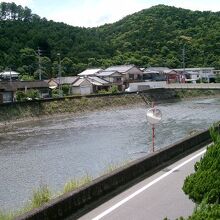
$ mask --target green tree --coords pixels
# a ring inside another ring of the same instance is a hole
[[[73,63],[71,59],[67,57],[63,58],[65,59],[62,59],[61,63],[64,76],[65,75],[72,75],[74,70]]]
[[[23,67],[25,66],[27,67],[26,72],[27,72],[32,75],[33,75],[34,72],[37,66],[37,60],[36,53],[33,49],[29,48],[25,48],[20,50],[21,57],[21,61],[23,65]]]

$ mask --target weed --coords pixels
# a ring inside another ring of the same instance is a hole
[[[86,175],[86,176],[78,180],[74,179],[71,180],[64,185],[64,191],[63,189],[64,193],[66,193],[72,191],[80,187],[81,186],[82,186],[91,182],[92,180],[92,178],[88,175]]]

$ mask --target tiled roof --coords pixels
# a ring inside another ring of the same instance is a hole
[[[74,86],[80,86],[80,84],[86,80],[89,82],[87,79],[88,78],[79,78],[78,80],[74,82],[72,86],[76,87]]]
[[[98,68],[100,69],[87,69],[84,71],[78,74],[78,76],[89,76],[94,75],[100,71],[102,71],[102,69]]]
[[[121,65],[117,66],[112,66],[104,70],[107,71],[118,71],[119,73],[123,73],[128,71],[132,68],[136,66],[133,65]]]
[[[74,76],[70,77],[62,77],[61,76],[60,81],[62,85],[65,84],[71,84],[75,82],[79,77],[77,76]],[[59,78],[55,78],[53,79],[58,85],[59,83]]]
[[[99,86],[104,85],[110,83],[108,82],[107,81],[96,76],[90,76],[87,78],[92,84],[97,85],[101,85]]]
[[[74,84],[73,82],[73,86],[78,86],[85,80],[86,80],[92,84],[94,85],[101,86],[109,84],[109,82],[107,82],[107,81],[95,76],[88,76],[90,77],[79,78]]]
[[[149,67],[144,70],[146,71],[155,71],[162,72],[166,71],[170,71],[172,70],[166,67]]]
[[[44,81],[11,81],[13,82],[7,81],[1,81],[0,84],[0,90],[7,91],[16,91],[18,89],[26,89],[24,88],[30,89],[45,88],[49,88],[48,83]]]
[[[110,76],[115,73],[119,73],[117,74],[122,75],[117,71],[113,70],[111,71],[102,71],[96,74],[96,76],[100,76],[98,77],[102,76],[102,77],[106,76]]]

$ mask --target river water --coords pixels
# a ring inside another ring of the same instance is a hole
[[[144,156],[151,151],[151,126],[147,123],[146,116],[147,107],[143,105],[128,107],[124,107],[88,113],[78,116],[67,116],[62,118],[46,119],[39,121],[18,124],[14,125],[11,129],[0,134],[0,209],[6,210],[10,209],[15,210],[21,208],[31,196],[33,189],[37,188],[41,185],[47,184],[55,192],[62,191],[63,185],[68,181],[74,178],[79,178],[86,175],[90,175],[94,178],[106,172],[110,165],[119,165],[137,158]],[[213,98],[211,99],[199,99],[174,103],[159,104],[158,107],[162,112],[163,118],[160,124],[156,126],[156,149],[162,148],[195,132],[209,127],[212,123],[220,120],[220,98]]]

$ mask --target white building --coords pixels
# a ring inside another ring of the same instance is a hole
[[[18,78],[20,74],[20,73],[13,71],[3,71],[5,72],[0,72],[0,79],[7,80],[18,79]]]
[[[210,82],[214,81],[215,76],[214,75],[214,67],[203,67],[199,68],[188,68],[182,69],[184,68],[178,69],[174,69],[179,72],[183,72],[190,73],[192,75],[196,75],[197,79],[203,79],[208,81],[206,82]]]

